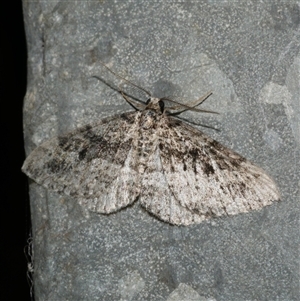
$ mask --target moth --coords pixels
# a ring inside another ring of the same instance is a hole
[[[266,172],[235,152],[217,142],[197,129],[177,118],[183,111],[210,112],[196,107],[211,95],[211,91],[190,105],[181,104],[167,97],[159,98],[152,97],[149,92],[119,76],[104,65],[112,73],[134,87],[143,91],[149,96],[145,103],[138,102],[122,91],[120,92],[124,98],[136,110],[103,119],[94,124],[89,124],[64,135],[52,138],[36,148],[25,160],[22,171],[36,182],[53,191],[67,195],[77,200],[79,204],[91,211],[104,214],[115,212],[137,201],[148,211],[163,221],[176,225],[188,225],[198,223],[213,217],[230,216],[259,209],[281,199],[280,194],[274,182]]]

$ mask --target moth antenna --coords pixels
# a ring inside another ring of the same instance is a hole
[[[134,101],[130,100],[124,92],[120,90],[120,92],[122,96],[128,103],[128,104],[132,106],[135,110],[140,111],[144,109],[144,106],[140,105],[142,104],[134,103]]]
[[[101,65],[103,65],[107,70],[120,79],[133,86],[143,91],[151,97],[151,93],[145,89],[135,84],[119,75],[113,71],[103,63],[104,62],[99,61]]]
[[[192,103],[187,106],[194,108],[199,105],[203,103],[207,98],[213,94],[212,91],[207,92],[205,95],[204,95]],[[182,110],[178,112],[175,113],[178,114],[179,114],[184,112],[188,110],[189,109],[185,109],[183,110]]]
[[[219,113],[214,111],[208,110],[199,109],[195,108],[198,104],[192,107],[188,106],[189,105],[182,104],[171,99],[166,97],[161,98],[162,101],[166,100],[173,103],[178,105],[179,106],[184,108],[184,109],[178,112],[170,113],[170,115],[178,115],[183,112],[186,111],[190,110],[191,111],[206,113],[219,114]],[[176,107],[172,107],[174,108],[167,108],[170,109],[176,109]]]

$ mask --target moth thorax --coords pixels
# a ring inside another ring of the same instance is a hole
[[[154,109],[147,109],[147,110],[143,112],[142,117],[141,115],[140,125],[143,129],[147,129],[156,128],[156,123],[157,125],[158,120],[161,115],[157,113]]]

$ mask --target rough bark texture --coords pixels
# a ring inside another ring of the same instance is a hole
[[[99,62],[103,61],[119,74],[144,87],[157,97],[175,95],[185,99],[194,99],[211,90],[215,93],[203,107],[220,112],[219,116],[186,112],[185,118],[195,123],[222,129],[201,128],[205,133],[237,151],[263,168],[273,177],[281,192],[282,201],[259,211],[228,218],[215,219],[188,227],[171,226],[150,215],[137,204],[111,215],[102,215],[86,212],[71,198],[52,193],[32,182],[31,195],[33,230],[35,300],[133,300],[169,300],[221,300],[299,300],[299,147],[300,143],[299,70],[300,63],[299,44],[299,3],[246,2],[202,1],[193,2],[141,1],[73,1],[27,1],[23,0],[28,46],[28,88],[24,109],[24,123],[27,154],[47,139],[113,114],[125,111],[129,109],[120,95],[103,82],[113,82],[116,87],[118,80],[107,73]],[[97,81],[93,75],[101,77],[103,81]]]

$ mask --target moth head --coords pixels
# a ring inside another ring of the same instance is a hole
[[[147,100],[145,110],[152,110],[158,113],[164,113],[164,102],[159,98],[151,97]]]

